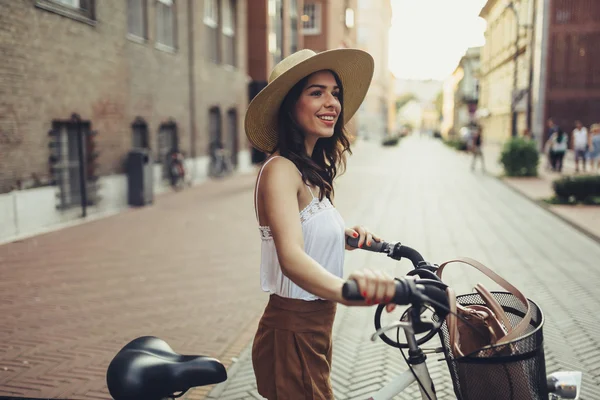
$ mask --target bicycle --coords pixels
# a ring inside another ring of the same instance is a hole
[[[167,172],[170,184],[174,190],[178,190],[182,189],[185,181],[185,173],[184,158],[182,153],[178,151],[173,151],[167,158]]]
[[[391,301],[396,304],[410,306],[401,319],[385,327],[381,327],[381,316],[385,305],[379,305],[375,314],[375,332],[370,339],[374,341],[379,337],[387,344],[400,349],[409,369],[404,372],[371,396],[368,400],[388,400],[401,393],[414,383],[418,383],[422,400],[437,400],[435,388],[426,363],[426,353],[442,353],[444,349],[424,350],[419,347],[434,337],[442,329],[444,318],[448,313],[448,299],[446,293],[446,286],[434,273],[438,267],[425,261],[418,251],[399,243],[373,242],[371,246],[363,246],[363,249],[387,254],[391,258],[397,260],[404,258],[411,260],[415,268],[402,278],[397,278],[395,294]],[[164,340],[153,337],[142,337],[134,340],[121,349],[111,362],[107,371],[107,383],[110,394],[116,400],[161,400],[167,398],[174,399],[180,397],[191,388],[223,382],[227,379],[227,371],[219,361],[210,357],[177,354]],[[579,399],[582,372],[556,372],[546,377],[546,386],[537,389],[552,399]],[[356,282],[349,280],[344,283],[343,296],[349,300],[362,300]],[[424,308],[434,309],[433,319],[427,320],[422,317]],[[396,329],[397,340],[393,341],[384,333]],[[400,328],[404,331],[407,343],[400,343]],[[348,244],[356,247],[358,239],[348,238]],[[402,353],[402,348],[409,348],[409,358]]]
[[[215,146],[212,152],[211,159],[209,166],[209,175],[214,178],[220,178],[230,174],[233,172],[233,166],[231,160],[231,155],[229,151],[221,146]]]

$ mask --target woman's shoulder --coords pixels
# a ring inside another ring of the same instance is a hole
[[[267,185],[274,184],[278,186],[284,184],[293,182],[295,184],[301,181],[301,176],[295,164],[290,160],[282,156],[273,156],[264,163],[263,166],[260,180],[262,186],[263,182]]]

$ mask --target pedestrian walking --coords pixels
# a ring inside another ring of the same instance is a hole
[[[575,155],[576,172],[579,172],[579,163],[581,159],[583,171],[584,173],[586,169],[586,158],[589,147],[588,132],[587,128],[582,125],[581,121],[577,120],[575,123],[575,128],[572,135],[572,147],[574,151]]]
[[[344,251],[354,249],[345,245],[346,236],[359,238],[359,246],[381,240],[363,225],[345,229],[344,221],[334,205],[334,178],[345,169],[345,155],[350,152],[350,143],[343,127],[357,111],[367,92],[374,68],[373,58],[367,53],[356,49],[336,49],[317,54],[305,49],[289,56],[276,65],[269,79],[269,83],[252,101],[246,113],[245,126],[248,139],[255,147],[269,155],[258,174],[255,190],[255,209],[261,235],[261,286],[270,296],[255,337],[252,350],[252,360],[259,393],[268,399],[333,399],[330,378],[332,351],[331,334],[337,303],[349,305],[368,305],[387,302],[393,297],[395,285],[393,278],[381,272],[367,270],[351,273],[350,278],[355,279],[366,301],[348,302],[342,298]]]
[[[555,158],[553,152],[551,148],[552,146],[552,142],[550,139],[561,130],[559,126],[554,122],[553,118],[549,118],[547,121],[548,129],[548,133],[547,135],[548,139],[544,147],[544,153],[546,156],[546,169],[554,171]]]
[[[482,171],[485,171],[484,159],[482,149],[482,127],[478,124],[474,124],[472,128],[472,135],[470,143],[470,150],[473,155],[471,166],[471,170],[475,170],[475,166],[477,159],[480,159]]]
[[[588,142],[589,146],[589,150],[588,157],[590,161],[590,170],[593,171],[600,172],[600,124],[593,124],[590,128],[590,135]]]
[[[564,131],[560,130],[557,132],[553,133],[551,137],[548,140],[548,144],[550,159],[551,166],[553,171],[558,172],[562,172],[563,162],[564,157],[568,147],[568,140],[567,135]]]

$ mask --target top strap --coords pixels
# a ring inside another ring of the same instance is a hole
[[[259,172],[256,185],[255,192],[255,204],[254,202],[255,208],[255,212],[257,220],[258,221],[259,221],[258,212],[258,192],[260,180],[263,171],[267,164],[271,161],[276,158],[280,158],[282,156],[274,156],[265,161],[265,162],[262,166]]]
[[[284,158],[281,156],[275,156],[271,157],[267,160],[265,162],[262,166],[259,172],[256,185],[255,192],[255,203],[254,201],[255,208],[255,212],[257,221],[259,221],[258,210],[258,192],[260,181],[261,176],[264,169],[268,163],[272,160],[276,158]],[[315,197],[310,187],[311,186],[306,185],[310,193],[313,200],[315,199]],[[302,174],[298,169],[298,172],[302,178]]]

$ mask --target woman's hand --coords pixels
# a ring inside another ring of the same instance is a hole
[[[386,309],[389,313],[395,309],[396,305],[390,302],[395,293],[396,284],[394,278],[382,271],[376,271],[365,269],[365,270],[353,272],[349,277],[357,282],[360,293],[365,298],[364,305],[387,304]]]
[[[371,246],[373,240],[380,243],[381,239],[378,236],[371,232],[366,228],[362,226],[356,226],[352,228],[346,228],[345,231],[346,236],[355,238],[359,238],[358,247],[359,249],[366,243],[367,246]],[[351,247],[346,244],[344,249],[352,251],[356,249],[355,247]]]

